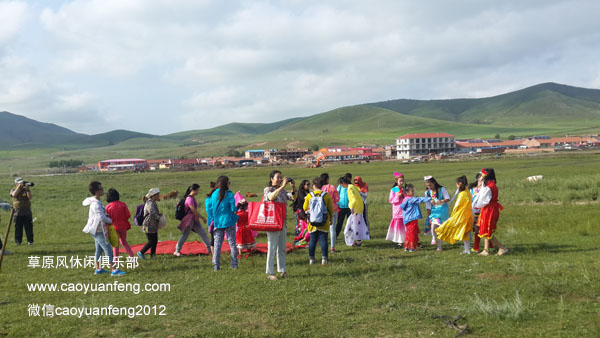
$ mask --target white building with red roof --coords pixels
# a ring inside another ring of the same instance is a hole
[[[407,134],[397,138],[396,144],[397,152],[397,159],[409,159],[412,157],[422,156],[431,154],[452,153],[456,153],[456,140],[454,135],[443,133],[422,133],[420,134]]]
[[[131,158],[129,159],[111,159],[98,162],[97,166],[98,170],[104,171],[119,170],[143,170],[148,169],[148,164],[145,159]]]

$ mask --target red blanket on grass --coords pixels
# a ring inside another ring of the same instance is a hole
[[[181,254],[186,255],[208,255],[205,244],[201,242],[195,241],[193,242],[186,242],[181,250]],[[176,247],[177,241],[164,241],[158,242],[156,254],[173,254]],[[268,250],[267,243],[258,243],[255,249],[256,252],[263,253],[267,253]],[[306,247],[308,245],[298,246],[294,246],[290,243],[286,243],[286,252]],[[224,240],[221,252],[230,253],[230,248],[228,243]],[[141,244],[131,245],[132,250],[136,252],[141,250],[146,243]]]

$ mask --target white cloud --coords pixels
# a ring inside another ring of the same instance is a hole
[[[107,130],[123,128],[160,134],[188,129],[206,128],[230,122],[271,122],[290,117],[310,115],[342,106],[398,98],[441,98],[489,96],[543,82],[552,81],[581,86],[600,87],[600,62],[597,57],[600,47],[600,22],[596,17],[600,10],[600,2],[589,0],[560,0],[504,1],[482,0],[436,1],[281,1],[214,1],[72,0],[51,8],[47,5],[29,6],[20,2],[0,2],[0,19],[6,15],[8,23],[0,28],[0,108],[19,109],[23,115],[53,119],[79,131],[90,131],[92,123],[83,122],[81,115]],[[27,17],[39,20],[26,28]]]
[[[55,106],[58,110],[63,111],[77,111],[82,109],[86,107],[91,103],[94,98],[94,95],[87,93],[73,93],[75,94],[61,95],[57,97],[57,101]]]
[[[25,2],[17,1],[5,1],[0,3],[0,47],[16,36],[26,21],[28,12],[28,7]]]

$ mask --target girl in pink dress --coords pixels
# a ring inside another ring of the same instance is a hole
[[[405,240],[405,234],[406,232],[404,223],[402,217],[402,210],[400,207],[404,199],[405,183],[404,175],[400,173],[394,173],[395,179],[395,183],[390,191],[389,200],[393,207],[392,219],[390,223],[386,239],[398,244],[394,249],[401,249]]]

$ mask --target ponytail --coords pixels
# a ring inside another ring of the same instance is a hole
[[[221,201],[224,199],[225,195],[229,188],[228,186],[229,184],[229,179],[228,177],[223,175],[218,177],[216,186],[219,190],[219,201]]]

